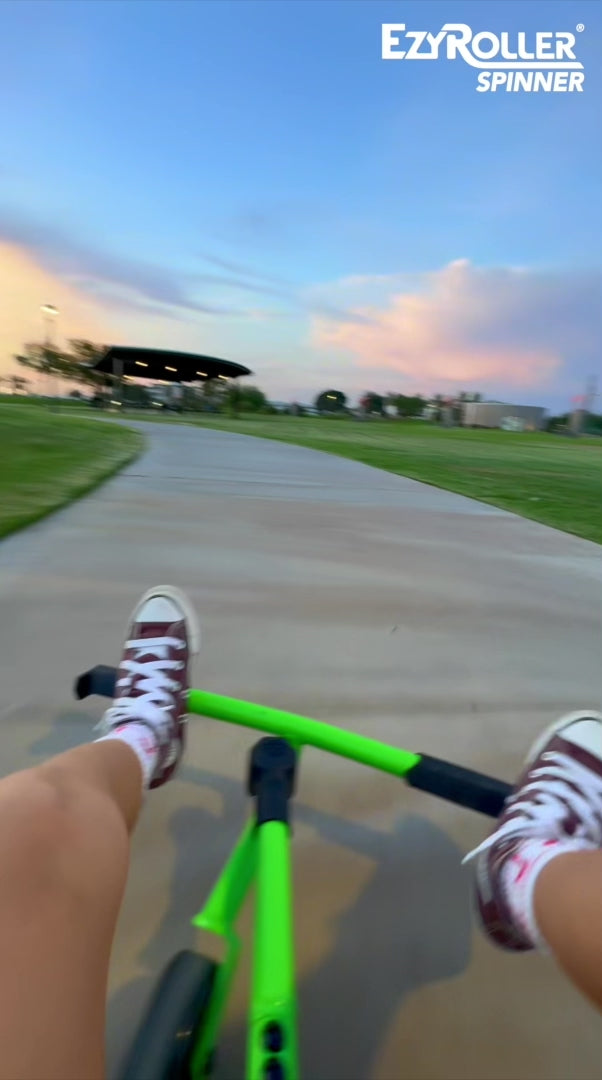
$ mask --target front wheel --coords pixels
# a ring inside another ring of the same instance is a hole
[[[161,976],[142,1021],[132,1047],[121,1072],[121,1080],[190,1080],[191,1056],[206,1016],[218,968],[214,962],[194,952],[186,950],[176,955]]]

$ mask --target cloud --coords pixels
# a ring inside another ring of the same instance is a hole
[[[255,279],[282,287],[292,288],[291,282],[280,277],[262,272],[246,264],[221,257],[206,251],[200,251],[199,257],[210,264],[220,269],[248,279]]]
[[[26,342],[41,338],[40,303],[54,303],[60,309],[59,336],[213,352],[249,364],[268,393],[284,399],[289,391],[308,399],[329,384],[356,396],[364,390],[431,392],[475,389],[497,398],[513,394],[542,405],[552,400],[565,403],[583,388],[586,375],[600,371],[600,273],[592,271],[547,271],[524,267],[477,267],[462,259],[430,273],[353,274],[328,283],[303,286],[263,271],[262,266],[197,250],[207,269],[182,272],[98,250],[61,231],[4,215],[0,209],[0,295],[4,303],[0,328],[0,367]]]
[[[354,320],[364,323],[369,321],[366,317],[352,311],[349,305],[337,305],[332,302],[333,297],[325,299],[318,288],[295,285],[287,279],[268,274],[247,265],[202,252],[200,256],[204,261],[237,275],[236,277],[204,274],[197,275],[197,280],[206,282],[217,283],[228,287],[279,298],[285,301],[288,308],[293,311],[303,311],[328,318]],[[358,277],[346,281],[367,282],[368,278]],[[382,275],[383,280],[387,277]]]
[[[0,207],[0,240],[22,249],[49,273],[83,293],[87,293],[110,312],[118,308],[161,318],[184,320],[203,316],[242,319],[254,317],[240,293],[268,297],[281,308],[280,314],[311,313],[329,318],[353,319],[348,309],[324,301],[298,286],[249,266],[205,252],[199,254],[204,261],[227,272],[184,272],[166,268],[141,260],[115,254],[76,239],[63,230],[23,218]],[[254,314],[258,304],[252,301],[249,308]],[[205,296],[202,301],[197,298],[200,291]]]
[[[56,329],[58,337],[85,338],[99,342],[111,341],[114,335],[115,322],[87,296],[47,271],[34,258],[21,248],[0,242],[0,296],[2,300],[2,317],[0,321],[0,373],[14,369],[12,358],[27,342],[40,341],[43,334],[40,304],[51,303],[59,309]]]
[[[329,203],[309,197],[272,198],[266,203],[260,202],[240,206],[235,212],[228,215],[222,220],[220,231],[224,234],[238,238],[242,236],[247,239],[277,246],[290,242],[291,236],[313,234],[322,230],[325,223],[331,224],[336,212]]]
[[[237,291],[247,292],[279,298],[291,303],[295,301],[295,294],[293,290],[239,277],[235,277],[213,274],[202,273],[194,275],[194,281],[200,284],[221,287],[229,290],[233,289]]]
[[[399,291],[399,278],[390,278],[388,295],[379,305],[361,306],[357,294],[375,287],[387,291],[382,275],[367,280],[356,276],[336,284],[333,293],[339,300],[352,294],[357,305],[353,312],[367,321],[317,318],[312,325],[312,340],[315,347],[340,350],[353,360],[356,370],[363,369],[368,380],[371,374],[390,380],[397,375],[409,386],[421,386],[428,392],[443,387],[473,389],[551,387],[594,364],[598,368],[601,341],[600,302],[600,272],[556,272],[514,268],[479,268],[462,259],[424,276],[410,288]]]
[[[167,309],[198,315],[235,315],[236,310],[218,303],[201,303],[193,295],[195,276],[171,271],[143,261],[109,253],[76,240],[65,232],[54,227],[20,218],[12,213],[0,211],[0,239],[24,249],[46,270],[85,292],[90,292],[101,303],[104,299],[109,306],[116,302],[116,293],[121,290],[121,304],[126,307],[131,296],[132,308],[139,308],[141,303],[159,315],[165,315]]]
[[[122,313],[127,316],[141,315],[147,318],[159,318],[174,321],[182,321],[186,318],[184,312],[179,308],[158,304],[151,300],[146,299],[134,289],[123,286],[114,286],[89,279],[84,284],[73,278],[72,283],[75,288],[81,287],[81,292],[100,306],[107,312],[115,315]]]
[[[40,305],[50,302],[60,310],[55,325],[55,339],[59,345],[72,338],[85,338],[96,342],[154,346],[207,353],[238,360],[254,369],[261,369],[262,363],[272,347],[271,340],[276,328],[281,327],[282,340],[289,341],[289,314],[251,304],[236,312],[236,318],[199,320],[167,305],[157,305],[132,288],[88,280],[86,289],[81,288],[73,277],[51,272],[42,261],[22,246],[6,243],[0,239],[0,293],[2,312],[0,323],[0,375],[17,369],[12,359],[26,343],[40,341],[44,332]],[[43,384],[28,372],[28,377],[39,390]],[[288,348],[283,343],[278,354],[288,356]]]

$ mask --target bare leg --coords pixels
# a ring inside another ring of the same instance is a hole
[[[0,780],[0,1080],[100,1080],[104,1074],[105,1003],[110,950],[128,871],[129,838],[138,818],[144,789],[162,784],[171,777],[183,753],[189,657],[199,640],[196,621],[185,596],[167,586],[146,593],[133,615],[118,674],[117,697],[103,719],[105,738],[58,756],[43,765]]]
[[[139,814],[142,792],[142,772],[135,754],[125,743],[115,740],[94,743],[68,752],[38,768],[15,774],[0,782],[0,1076],[6,1080],[96,1080],[104,1075],[105,1003],[110,949],[127,875],[130,833]]]
[[[602,1010],[602,850],[561,854],[544,866],[535,883],[534,899],[535,917],[542,934],[560,965],[581,991]]]

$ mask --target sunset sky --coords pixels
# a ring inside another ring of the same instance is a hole
[[[12,369],[13,353],[42,335],[40,304],[57,305],[59,337],[198,350],[247,364],[269,397],[307,401],[331,385],[356,397],[367,390],[409,392],[479,390],[488,396],[563,408],[601,366],[600,247],[602,228],[600,125],[602,20],[599,5],[588,0],[389,2],[370,0],[163,2],[5,0],[0,6],[0,77],[3,105],[0,129],[0,374]],[[586,29],[575,37],[585,72],[585,93],[476,93],[476,71],[462,61],[384,62],[381,58],[381,23],[397,22],[434,32],[450,20],[495,33]]]

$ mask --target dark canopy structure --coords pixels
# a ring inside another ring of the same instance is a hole
[[[222,378],[233,379],[252,374],[251,370],[240,364],[205,355],[180,352],[168,350],[121,346],[111,346],[94,366],[94,370],[118,377],[139,378],[147,380],[159,380],[163,382],[186,383],[202,382],[211,379]]]

